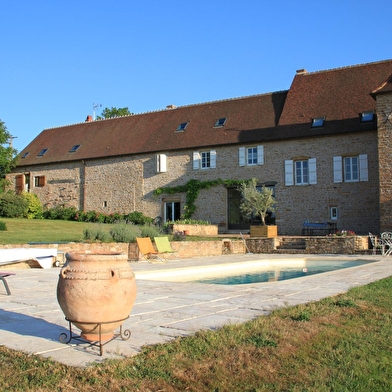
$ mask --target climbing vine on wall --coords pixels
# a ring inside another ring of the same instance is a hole
[[[190,219],[196,210],[196,207],[194,203],[197,198],[199,194],[200,190],[209,188],[213,186],[223,185],[228,186],[238,186],[245,181],[250,181],[248,180],[224,180],[220,179],[207,181],[201,181],[194,179],[190,179],[186,184],[173,187],[165,187],[159,188],[154,191],[154,195],[169,194],[186,193],[186,201],[184,209],[183,218],[186,219]]]

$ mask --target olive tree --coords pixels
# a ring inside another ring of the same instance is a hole
[[[252,217],[253,216],[261,218],[261,224],[265,225],[266,216],[268,212],[274,212],[276,203],[275,199],[273,196],[273,190],[263,185],[259,190],[257,184],[257,179],[253,178],[249,181],[243,182],[238,188],[242,196],[242,200],[240,205],[240,209],[242,213],[248,217]]]

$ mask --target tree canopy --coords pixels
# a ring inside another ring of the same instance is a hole
[[[275,204],[276,202],[273,196],[273,190],[264,186],[259,190],[257,184],[258,183],[257,179],[253,178],[248,182],[244,182],[240,185],[239,190],[241,192],[242,200],[240,207],[241,212],[249,217],[254,216],[259,216],[261,219],[262,225],[265,225],[265,218],[268,211],[273,212],[275,211]]]
[[[102,111],[101,115],[99,115],[95,118],[98,120],[106,119],[111,118],[124,116],[134,114],[129,111],[128,107],[121,108],[111,107],[110,109],[105,107]]]
[[[5,178],[6,174],[10,172],[12,168],[16,166],[16,159],[17,151],[12,147],[12,143],[10,143],[12,135],[8,131],[6,126],[4,122],[0,120],[0,192],[4,191],[6,183],[7,183]]]

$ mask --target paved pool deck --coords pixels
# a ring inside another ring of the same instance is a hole
[[[0,281],[0,345],[16,350],[51,358],[66,365],[81,367],[110,358],[121,358],[137,354],[143,346],[167,342],[177,337],[189,335],[203,329],[213,330],[230,323],[241,323],[263,315],[267,315],[275,308],[306,303],[348,291],[352,287],[361,286],[392,275],[392,258],[379,256],[327,255],[283,255],[246,254],[242,255],[227,255],[214,257],[185,259],[164,264],[142,263],[131,263],[136,276],[138,291],[135,305],[130,316],[123,324],[123,329],[132,331],[129,340],[114,339],[103,347],[103,355],[99,356],[99,348],[74,339],[68,344],[60,343],[59,336],[63,333],[69,334],[69,327],[57,302],[56,289],[60,268],[44,269],[33,268],[27,269],[6,269],[16,274],[7,279],[12,293],[9,297]],[[297,261],[305,258],[341,259],[350,260],[368,260],[373,262],[337,271],[302,277],[290,280],[229,286],[186,282],[172,282],[156,280],[147,280],[149,274],[171,270],[168,275],[181,269],[215,265],[221,265],[224,271],[233,263],[244,263],[259,260],[277,261],[283,259]],[[80,332],[73,327],[75,334]]]

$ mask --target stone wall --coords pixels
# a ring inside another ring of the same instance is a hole
[[[324,136],[302,139],[264,142],[264,165],[240,167],[238,161],[238,146],[224,146],[216,149],[216,168],[203,170],[192,170],[192,150],[164,152],[167,157],[167,172],[156,173],[156,154],[146,154],[142,156],[107,158],[43,166],[23,167],[23,173],[29,173],[31,180],[31,191],[39,196],[44,205],[50,207],[61,204],[70,205],[83,210],[93,210],[105,213],[126,213],[138,211],[149,217],[164,216],[164,201],[174,200],[179,201],[183,210],[186,198],[185,193],[173,195],[163,194],[155,197],[153,191],[160,187],[183,185],[191,179],[206,181],[219,179],[226,180],[243,180],[255,177],[261,182],[275,184],[275,193],[277,202],[276,221],[280,235],[300,235],[303,221],[330,221],[330,206],[338,207],[338,218],[336,222],[339,229],[352,230],[358,234],[379,233],[379,205],[377,140],[375,131],[343,134],[336,136]],[[206,220],[219,226],[222,231],[228,228],[228,209],[227,190],[224,185],[210,187],[201,191],[195,203],[197,210],[192,218]],[[369,182],[333,183],[333,156],[346,156],[368,154]],[[288,159],[310,159],[317,158],[317,184],[302,186],[285,186],[284,162]],[[34,187],[33,177],[44,174],[47,184],[43,187]],[[13,172],[8,178],[15,183],[15,175],[20,173]],[[392,210],[386,201],[382,211]],[[255,147],[257,142],[248,144]]]

